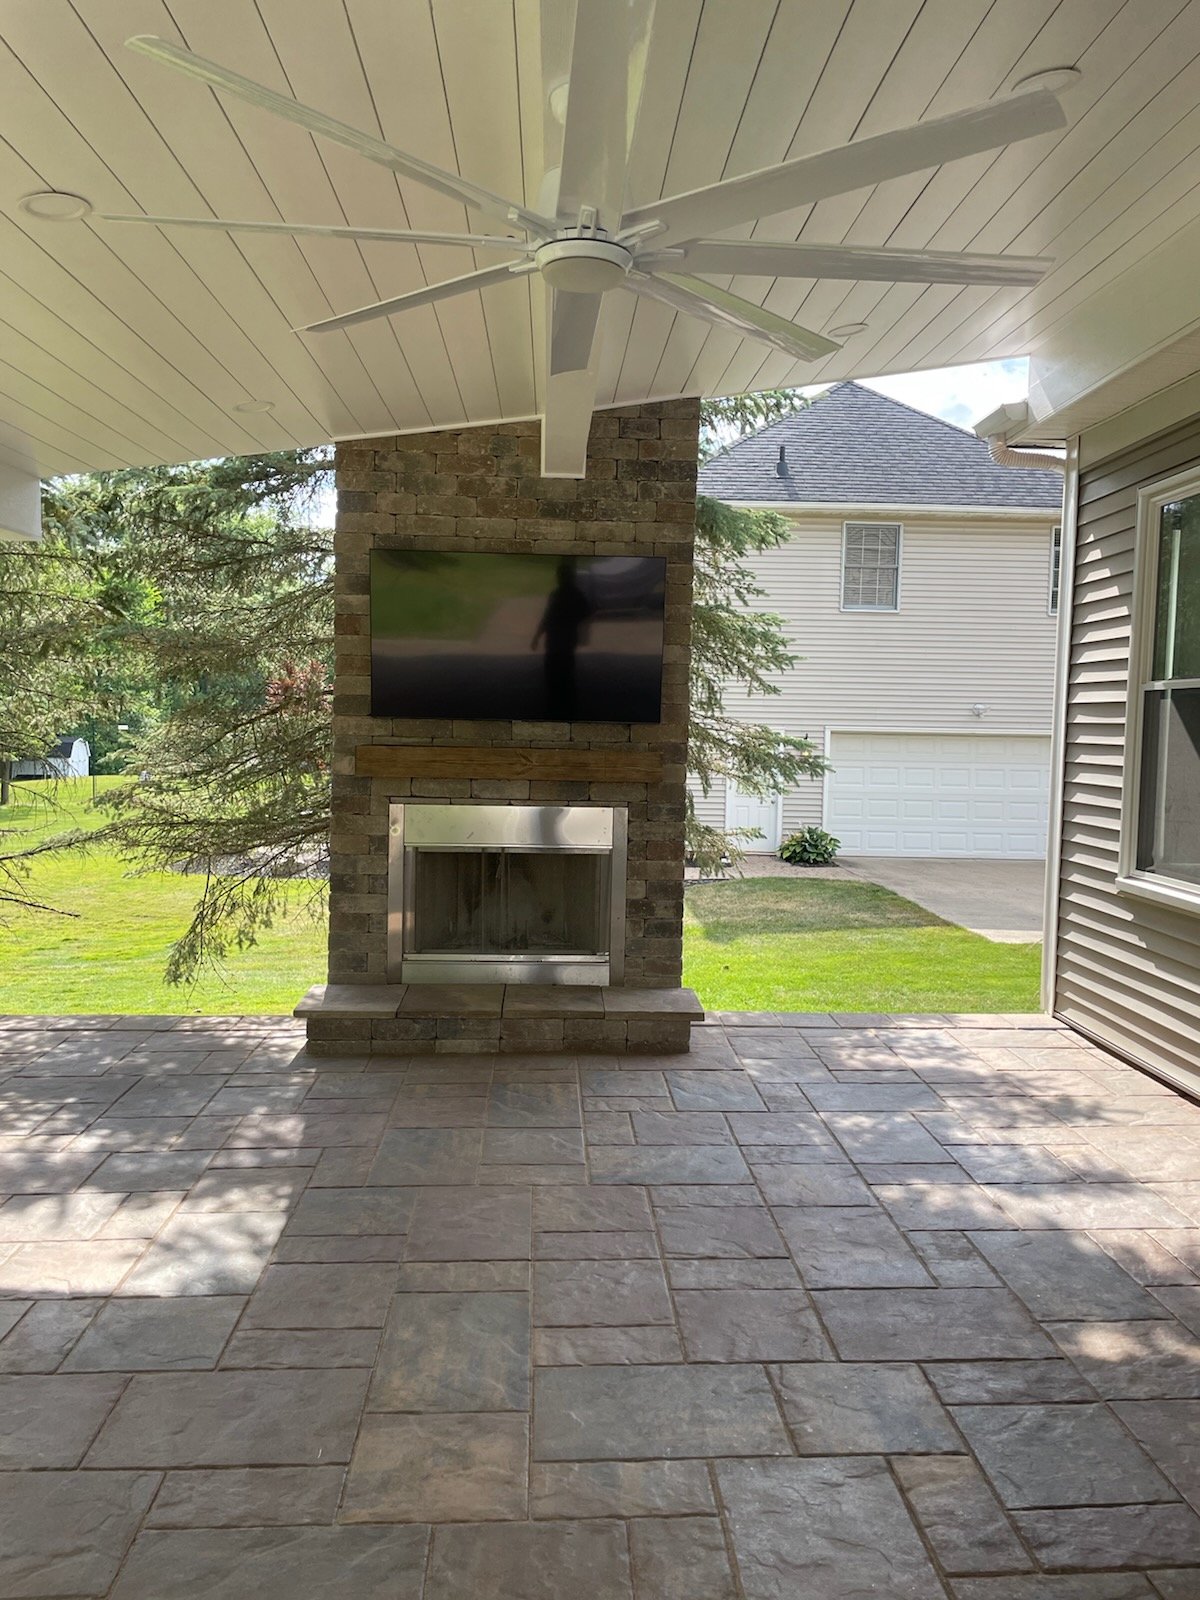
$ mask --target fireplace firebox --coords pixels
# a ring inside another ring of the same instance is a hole
[[[388,894],[388,979],[395,982],[616,985],[623,979],[627,812],[623,807],[394,803],[390,807]]]

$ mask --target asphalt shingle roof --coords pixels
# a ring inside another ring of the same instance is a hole
[[[1059,472],[1001,467],[992,462],[986,442],[946,422],[855,383],[847,381],[830,389],[804,410],[773,423],[724,450],[700,468],[699,491],[724,501],[756,503],[906,504],[1059,509],[1064,483]],[[781,445],[785,456],[783,473],[779,472]]]

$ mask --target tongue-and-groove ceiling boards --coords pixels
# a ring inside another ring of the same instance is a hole
[[[510,0],[6,0],[0,33],[0,460],[51,472],[545,414],[548,469],[577,472],[591,405],[810,382],[1037,351],[1069,309],[1200,215],[1200,5],[1190,0],[581,0]],[[22,210],[21,199],[46,190],[82,195],[92,209],[78,220],[51,221]],[[506,247],[378,237],[383,232],[507,237]],[[365,136],[367,151],[304,121],[301,105]],[[1054,100],[1021,80],[1057,67],[1076,67]],[[269,105],[200,66],[197,57],[268,90]],[[101,215],[195,219],[203,227],[106,221]],[[283,231],[214,227],[214,220],[285,225]],[[430,288],[465,276],[465,289],[444,299]]]

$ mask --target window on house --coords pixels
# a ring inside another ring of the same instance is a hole
[[[1061,573],[1062,541],[1062,529],[1060,525],[1052,530],[1049,601],[1049,615],[1057,615],[1059,608],[1059,600]]]
[[[846,523],[844,529],[842,587],[842,608],[848,610],[898,610],[898,592],[901,528],[898,524]]]
[[[1195,492],[1172,500],[1152,499],[1146,528],[1139,637],[1135,639],[1141,671],[1137,719],[1140,724],[1140,757],[1136,788],[1136,871],[1188,885],[1200,885],[1200,487]]]

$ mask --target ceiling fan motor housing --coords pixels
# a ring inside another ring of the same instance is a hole
[[[590,294],[601,293],[617,286],[628,272],[633,259],[632,252],[619,245],[589,235],[578,237],[560,237],[539,247],[536,252],[536,265],[547,283],[557,290],[572,293]]]

